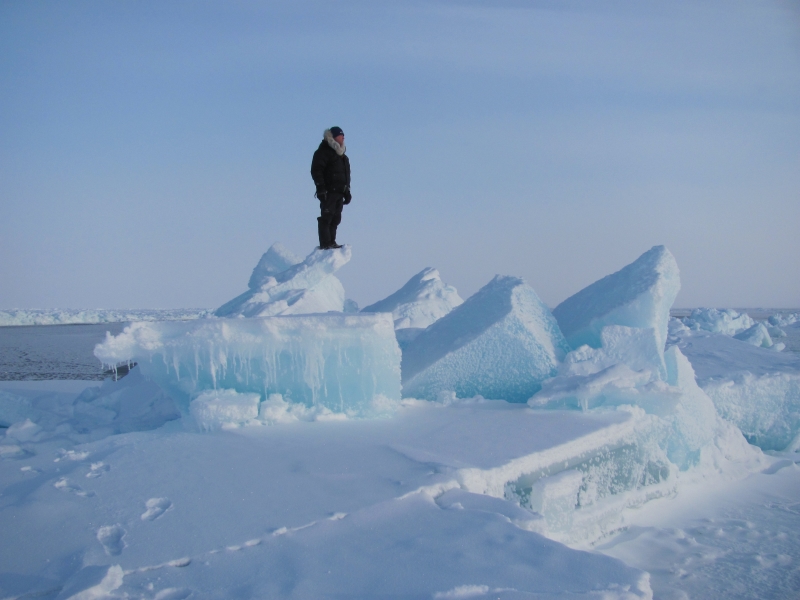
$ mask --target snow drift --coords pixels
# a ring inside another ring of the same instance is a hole
[[[555,374],[557,366],[569,348],[549,310],[541,301],[532,288],[516,277],[498,276],[469,299],[426,329],[406,346],[402,354],[403,395],[435,400],[442,392],[455,392],[459,398],[480,395],[489,398],[500,398],[513,402],[524,402],[538,390],[543,380]]]

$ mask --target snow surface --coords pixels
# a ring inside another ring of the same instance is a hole
[[[524,402],[539,389],[543,380],[555,374],[558,363],[569,349],[551,313],[538,297],[533,289],[517,277],[497,276],[468,300],[415,337],[402,351],[403,395],[434,400],[442,393],[454,391],[458,397],[471,397],[478,394],[488,398],[500,398],[511,401]]]
[[[575,349],[585,344],[598,349],[601,345],[601,330],[608,325],[617,325],[655,330],[656,342],[663,350],[666,341],[670,309],[680,289],[679,271],[673,255],[663,246],[656,246],[616,273],[607,276],[585,288],[561,303],[553,310],[553,314],[571,347]]]
[[[122,434],[79,445],[58,430],[37,442],[19,443],[26,455],[0,461],[2,493],[0,519],[7,542],[0,546],[0,588],[6,597],[26,593],[52,597],[75,593],[151,598],[220,597],[316,598],[321,597],[462,597],[485,590],[494,597],[603,598],[651,598],[648,574],[601,555],[572,549],[541,536],[542,518],[504,497],[504,483],[529,469],[556,468],[572,453],[594,453],[630,434],[636,425],[636,415],[623,411],[594,415],[569,412],[538,414],[524,405],[475,401],[444,404],[411,402],[392,419],[307,422],[202,433],[184,430],[179,420],[156,431]]]
[[[252,273],[247,291],[221,306],[213,313],[219,317],[260,317],[280,315],[319,313],[333,311],[343,312],[345,308],[345,295],[342,283],[332,274],[351,259],[351,248],[347,245],[335,250],[314,250],[303,261],[279,270],[297,259],[281,245],[275,243],[262,257]]]
[[[362,312],[391,312],[395,323],[395,329],[416,328],[425,328],[463,303],[455,288],[442,282],[438,270],[429,267],[414,276],[401,288],[386,298],[362,309]]]
[[[348,315],[335,313],[309,316],[289,316],[241,319],[212,319],[188,322],[134,323],[117,336],[109,335],[94,351],[98,359],[109,366],[137,361],[145,376],[157,383],[177,400],[185,411],[198,395],[211,390],[232,390],[240,393],[281,394],[292,402],[311,407],[324,407],[335,412],[364,415],[388,412],[400,398],[400,351],[395,338],[391,316],[385,313]]]

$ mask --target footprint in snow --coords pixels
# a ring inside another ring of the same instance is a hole
[[[160,517],[165,512],[172,507],[172,502],[167,498],[152,498],[146,501],[147,511],[141,515],[141,520],[145,520],[152,521]]]
[[[109,526],[105,526],[98,529],[97,534],[97,538],[108,555],[113,556],[119,555],[125,547],[124,537],[126,532],[119,524]]]
[[[90,472],[86,474],[86,478],[96,478],[101,476],[105,472],[110,471],[110,466],[100,461],[101,462],[92,463],[90,468]]]
[[[158,592],[155,596],[153,600],[183,600],[192,595],[192,591],[185,588],[168,588]]]
[[[91,497],[95,495],[94,492],[89,492],[85,491],[78,486],[70,483],[66,478],[63,477],[54,483],[54,487],[61,490],[72,493],[82,497]]]

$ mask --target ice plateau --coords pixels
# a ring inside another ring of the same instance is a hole
[[[250,277],[248,290],[217,309],[214,314],[219,317],[257,317],[319,313],[334,311],[342,312],[345,308],[345,295],[342,283],[332,274],[351,259],[351,247],[346,245],[336,250],[314,250],[301,262],[294,263],[298,259],[280,244],[274,244],[262,257]]]
[[[555,374],[559,361],[570,350],[547,306],[543,304],[532,288],[519,278],[508,276],[498,276],[462,304],[424,330],[404,348],[402,361],[403,395],[435,400],[441,393],[454,392],[459,397],[483,396],[489,398],[500,398],[513,402],[524,402],[539,389],[543,380]]]
[[[414,276],[400,289],[384,299],[362,309],[361,312],[391,312],[394,320],[395,329],[413,328],[418,329],[427,327],[463,303],[455,287],[443,283],[437,269],[428,267]]]

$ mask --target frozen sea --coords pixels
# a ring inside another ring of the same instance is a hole
[[[573,411],[550,411],[545,416],[520,405],[481,400],[459,404],[411,403],[390,420],[307,422],[206,433],[183,430],[175,419],[156,430],[123,432],[96,440],[90,433],[37,440],[35,431],[17,447],[2,445],[0,513],[5,534],[0,542],[0,598],[345,598],[588,598],[729,599],[800,598],[800,455],[794,452],[767,453],[763,468],[729,479],[686,481],[659,498],[625,509],[615,525],[586,543],[545,538],[531,513],[503,499],[453,488],[453,480],[481,476],[488,484],[519,457],[554,456],[568,444],[589,448],[606,442],[597,435],[633,422],[622,414],[588,417]],[[0,327],[0,395],[70,405],[84,390],[96,388],[107,375],[91,352],[107,335],[120,333],[127,323]],[[800,329],[788,327],[785,352],[798,351]],[[775,312],[761,309],[750,314],[762,320]]]

